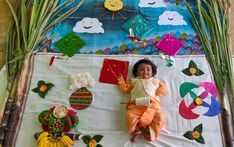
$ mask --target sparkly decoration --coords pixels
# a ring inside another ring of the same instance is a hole
[[[93,100],[93,96],[91,92],[84,87],[81,88],[77,90],[73,93],[72,94],[70,97],[70,100],[69,100],[71,107],[77,110],[82,110],[89,107],[91,104]]]
[[[92,137],[88,135],[86,135],[82,137],[83,142],[88,146],[86,147],[102,147],[101,143],[100,145],[99,143],[103,137],[102,135],[95,135]]]
[[[194,109],[197,107],[202,106],[208,108],[207,112],[202,115],[208,116],[210,117],[215,116],[220,113],[221,109],[221,106],[218,100],[217,99],[218,93],[217,95],[217,90],[214,84],[210,82],[205,82],[201,83],[198,85],[192,83],[186,82],[184,82],[180,87],[180,94],[183,99],[188,93],[193,100],[193,101],[188,107],[186,104],[184,98],[181,102],[179,106],[179,112],[182,117],[186,119],[195,119],[199,117],[200,115],[201,114],[197,114],[192,111]],[[199,96],[194,92],[192,90],[203,86],[204,90]],[[207,98],[210,98],[211,100],[210,104],[203,100]]]
[[[194,75],[197,76],[203,75],[204,73],[202,70],[197,67],[196,63],[192,60],[189,62],[189,64],[188,68],[182,70],[182,71],[185,75],[192,76]]]
[[[168,62],[167,65],[169,67],[173,66],[174,64],[174,57],[165,55],[161,52],[159,53],[159,57],[163,59]]]
[[[163,39],[156,44],[156,48],[157,47],[166,54],[170,56],[175,56],[183,46],[183,43],[176,38],[170,34],[167,34]]]
[[[42,98],[46,98],[45,97],[50,89],[55,86],[53,85],[55,84],[49,83],[44,82],[46,81],[41,80],[39,82],[38,80],[37,86],[39,86],[31,90],[34,92],[39,94],[38,95]]]
[[[80,38],[73,32],[69,33],[61,39],[55,43],[55,45],[61,52],[70,57],[71,57],[85,45],[85,42]]]
[[[130,32],[129,31],[131,28],[133,32],[135,36],[136,37],[143,38],[145,36],[153,30],[153,25],[152,25],[145,19],[140,15],[136,15],[136,16],[130,19],[122,25],[122,27],[126,32]]]
[[[205,141],[202,135],[203,127],[203,126],[204,125],[200,124],[194,128],[193,131],[187,131],[183,136],[188,139],[190,140],[194,140],[202,144],[205,144]]]

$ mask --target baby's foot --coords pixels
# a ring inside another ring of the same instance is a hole
[[[140,137],[142,133],[141,131],[136,131],[138,132],[134,132],[130,140],[132,141],[130,142],[134,142],[137,141]]]
[[[142,133],[142,134],[146,140],[151,141],[152,141],[151,138],[149,128],[145,128],[143,132]]]

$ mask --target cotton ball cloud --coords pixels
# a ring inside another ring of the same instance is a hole
[[[84,18],[80,21],[78,21],[73,29],[74,32],[81,33],[104,33],[104,29],[102,27],[102,23],[96,18],[84,17],[86,18]]]
[[[153,8],[166,7],[166,5],[163,0],[140,0],[139,7],[152,7]]]
[[[186,21],[182,18],[184,17],[177,12],[175,11],[165,11],[164,13],[159,16],[158,24],[161,25],[175,25],[173,26],[178,25],[187,25]]]

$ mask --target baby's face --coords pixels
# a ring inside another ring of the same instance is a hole
[[[151,78],[153,73],[152,72],[152,66],[149,64],[148,64],[142,63],[144,64],[140,64],[137,70],[137,76],[142,79],[146,79]]]

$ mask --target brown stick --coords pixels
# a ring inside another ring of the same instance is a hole
[[[224,108],[223,108],[221,113],[222,125],[224,137],[225,145],[227,147],[233,147],[233,143],[232,145],[233,139],[231,133],[231,128],[229,123],[231,118],[229,114],[228,115],[228,111]],[[232,121],[231,119],[231,123],[233,123]]]

